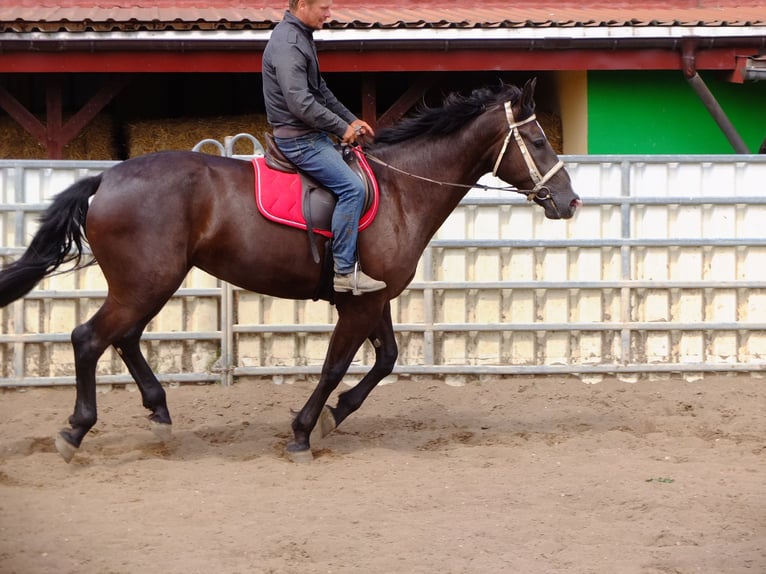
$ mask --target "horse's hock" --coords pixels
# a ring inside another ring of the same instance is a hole
[[[424,255],[412,286],[391,304],[401,351],[394,376],[442,375],[458,382],[485,374],[532,374],[573,373],[593,382],[605,372],[616,372],[629,379],[639,374],[681,372],[690,378],[709,371],[760,371],[766,356],[766,250],[762,230],[766,207],[762,184],[766,176],[766,157],[715,157],[700,158],[627,157],[623,158],[569,157],[564,160],[586,205],[572,222],[549,221],[514,196],[472,191],[438,233]],[[179,292],[148,327],[142,344],[151,365],[165,382],[217,381],[246,376],[269,377],[278,382],[318,375],[335,320],[334,308],[322,302],[280,300],[232,289],[198,270],[192,272]],[[73,326],[89,318],[102,302],[106,287],[97,266],[51,277],[24,299],[2,310],[3,335],[0,343],[1,385],[71,383],[74,370],[69,336]],[[0,163],[3,210],[0,216],[3,264],[20,253],[34,230],[40,209],[52,196],[81,176],[101,171],[108,163],[26,162]],[[130,382],[120,357],[110,349],[98,364],[100,383]],[[347,380],[352,381],[373,362],[373,348],[366,344],[359,353]]]

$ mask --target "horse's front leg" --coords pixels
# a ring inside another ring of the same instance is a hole
[[[336,407],[328,407],[327,417],[323,412],[322,436],[326,435],[344,420],[352,413],[360,408],[367,397],[380,381],[393,371],[398,355],[398,347],[395,338],[391,315],[390,302],[388,302],[378,325],[371,334],[369,338],[375,349],[376,358],[373,367],[357,385],[340,394]]]
[[[380,322],[381,308],[385,301],[376,302],[375,298],[370,296],[356,297],[349,295],[338,301],[339,319],[333,332],[318,384],[306,403],[293,420],[292,425],[294,440],[286,445],[287,457],[296,462],[310,461],[313,457],[310,448],[310,436],[331,394],[335,390],[345,374],[360,346]]]

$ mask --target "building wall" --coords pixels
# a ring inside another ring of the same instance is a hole
[[[586,71],[562,71],[556,73],[556,91],[560,110],[562,126],[562,141],[563,153],[573,155],[584,155],[588,153],[588,75]]]
[[[721,154],[734,153],[731,146],[695,92],[679,71],[592,71],[588,73],[587,137],[589,154]],[[766,134],[766,83],[731,84],[704,71],[700,74],[751,151],[756,153]]]

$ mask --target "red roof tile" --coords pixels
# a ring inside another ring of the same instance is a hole
[[[334,0],[330,27],[343,29],[396,28],[413,29],[442,28],[635,27],[700,26],[704,27],[741,26],[766,26],[766,8],[762,0],[680,0],[664,2],[553,2],[479,2],[430,2],[421,0],[395,1]],[[271,27],[282,18],[287,1],[261,0],[5,0],[0,7],[0,31],[12,32],[53,31],[109,31],[142,29],[187,30],[192,26],[199,29],[246,29]]]

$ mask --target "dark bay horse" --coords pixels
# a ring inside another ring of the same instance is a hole
[[[80,264],[86,239],[108,283],[105,301],[93,317],[73,330],[71,337],[75,356],[76,402],[67,427],[56,438],[57,451],[69,462],[96,419],[96,363],[110,345],[114,346],[137,384],[151,421],[167,431],[171,422],[164,391],[141,352],[139,341],[148,322],[159,312],[193,266],[249,291],[285,298],[308,299],[314,295],[322,268],[313,261],[306,232],[268,221],[258,213],[253,197],[254,174],[250,162],[191,152],[161,152],[124,161],[97,176],[78,181],[55,197],[24,255],[0,272],[0,306],[5,306],[29,292],[39,281],[66,262]],[[368,150],[382,195],[376,220],[359,236],[358,252],[365,271],[388,284],[385,290],[360,296],[336,294],[338,318],[316,388],[291,424],[295,439],[286,447],[292,460],[311,459],[310,435],[316,425],[325,435],[358,409],[379,381],[392,372],[398,353],[389,303],[412,281],[420,256],[434,234],[480,176],[490,171],[541,206],[549,219],[570,219],[581,204],[567,173],[534,117],[534,79],[521,89],[508,85],[479,89],[468,95],[449,95],[440,108],[425,107],[388,130],[382,130]],[[339,395],[336,406],[325,406],[365,339],[375,346],[375,364],[356,386]]]

